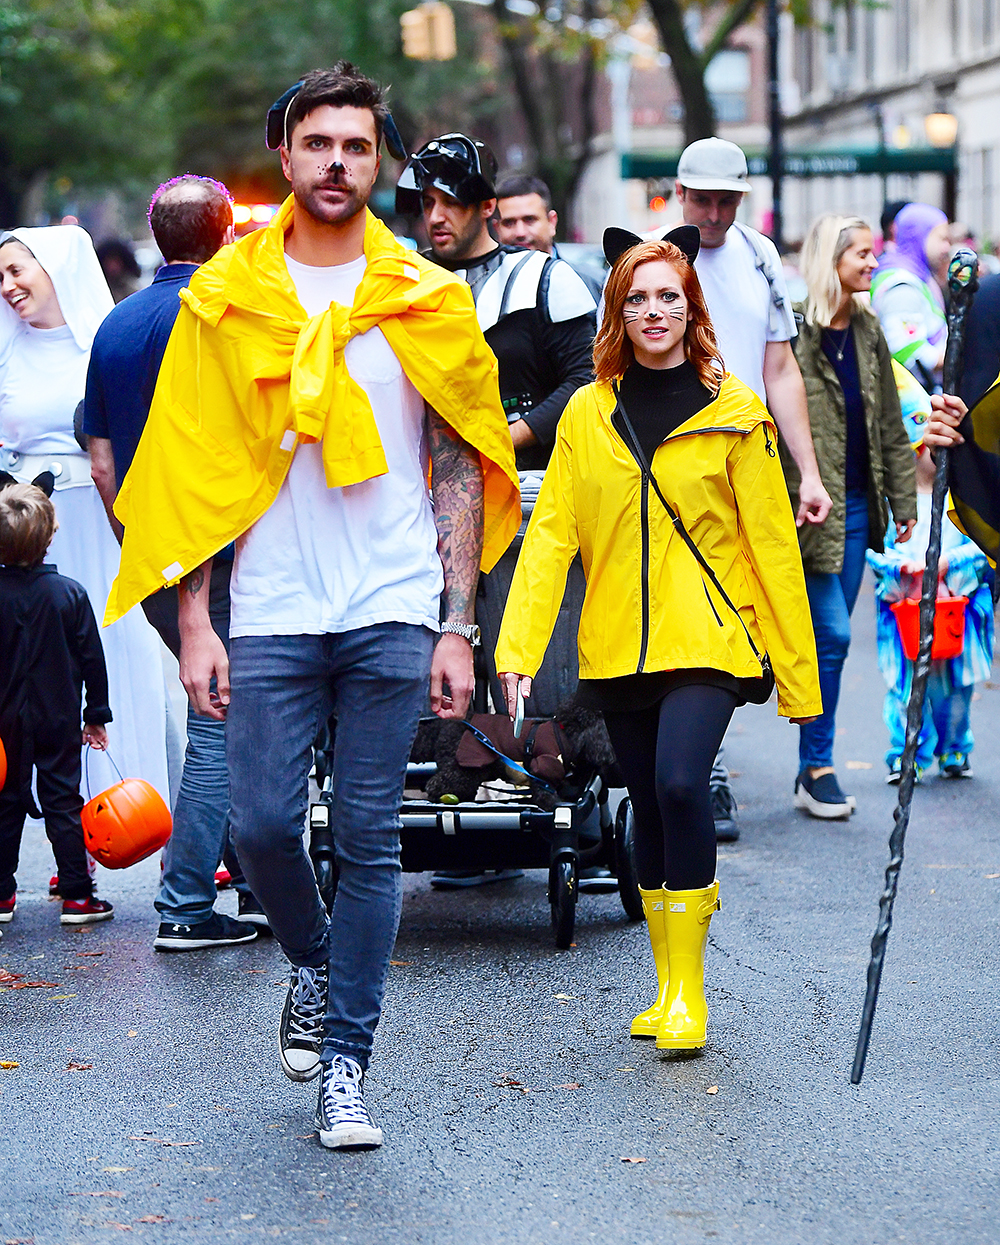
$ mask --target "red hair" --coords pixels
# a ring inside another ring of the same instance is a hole
[[[646,263],[664,261],[674,268],[681,280],[690,316],[684,339],[686,357],[694,366],[702,383],[714,393],[718,391],[724,370],[722,358],[697,274],[682,251],[672,243],[664,241],[647,241],[630,248],[621,255],[612,268],[604,292],[605,305],[602,323],[595,340],[593,350],[595,378],[607,382],[621,376],[634,361],[633,346],[625,331],[623,308],[637,268]]]

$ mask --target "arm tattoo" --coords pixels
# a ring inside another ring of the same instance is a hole
[[[202,568],[198,567],[181,581],[183,587],[191,597],[196,597],[204,585],[205,577]]]
[[[436,412],[428,407],[428,431],[435,518],[438,535],[438,549],[444,571],[445,621],[467,623],[472,621],[482,553],[484,514],[482,472],[478,452],[458,436]]]

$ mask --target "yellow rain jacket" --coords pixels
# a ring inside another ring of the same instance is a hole
[[[270,507],[286,477],[297,443],[322,440],[326,482],[331,489],[357,483],[388,471],[367,394],[348,374],[343,349],[351,338],[378,325],[417,391],[463,439],[479,451],[484,480],[485,523],[482,567],[489,571],[509,544],[520,523],[519,489],[512,444],[499,396],[496,360],[481,334],[468,284],[402,246],[379,220],[368,213],[364,241],[367,266],[351,308],[334,303],[320,315],[309,317],[300,305],[284,259],[284,236],[293,212],[289,197],[269,226],[225,247],[193,275],[164,356],[148,421],[114,509],[126,529],[120,570],[108,600],[106,626],[156,590],[181,578],[243,533]]]
[[[496,651],[496,669],[533,676],[541,664],[562,599],[568,567],[579,548],[587,583],[578,636],[580,672],[582,678],[611,678],[637,672],[708,666],[743,678],[760,676],[760,665],[734,612],[726,605],[676,531],[652,488],[644,482],[637,460],[610,422],[616,401],[610,384],[598,382],[576,391],[559,422],[556,444],[527,530],[509,594]],[[776,446],[776,433],[766,408],[747,386],[728,374],[716,399],[669,435],[656,451],[650,465],[660,487],[743,618],[760,652],[769,652],[778,689],[779,713],[789,717],[812,716],[822,712],[815,644],[796,531]]]

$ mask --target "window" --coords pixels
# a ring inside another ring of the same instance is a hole
[[[723,49],[713,58],[706,71],[705,83],[719,122],[742,122],[748,119],[748,96],[750,85],[750,53],[743,49]]]
[[[898,70],[905,72],[909,70],[911,57],[911,5],[910,0],[896,0],[895,10],[896,20],[896,65]]]

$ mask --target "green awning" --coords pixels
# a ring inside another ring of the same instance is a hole
[[[786,176],[802,177],[931,172],[949,174],[956,172],[956,148],[915,147],[915,148],[800,150],[785,151],[784,172]],[[675,179],[680,153],[626,152],[621,155],[621,170],[623,179]],[[767,152],[747,152],[750,175],[768,175],[769,159]]]

